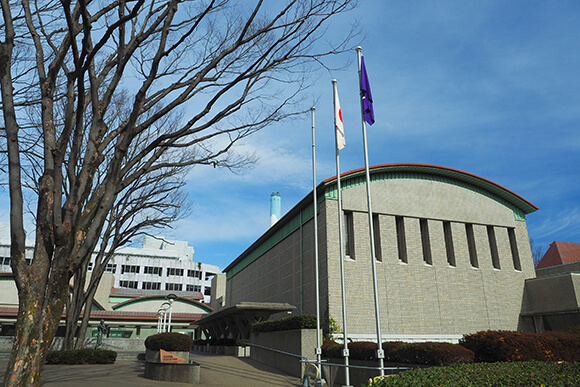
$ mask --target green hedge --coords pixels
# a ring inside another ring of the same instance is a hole
[[[268,332],[289,330],[300,329],[316,329],[316,315],[297,315],[275,320],[271,320],[254,324],[252,327],[253,332]]]
[[[549,363],[536,361],[528,362],[506,363],[489,363],[457,364],[446,367],[436,367],[406,371],[398,375],[375,378],[374,382],[368,385],[372,387],[397,387],[436,386],[461,387],[466,386],[474,387],[493,386],[577,386],[580,379],[580,363]]]
[[[385,361],[406,363],[436,365],[448,365],[456,363],[470,363],[474,361],[475,356],[472,351],[456,344],[432,342],[420,343],[384,342],[381,346],[385,353]],[[377,349],[377,344],[373,342],[366,342],[352,342],[348,344],[350,358],[360,360],[371,360],[376,358],[375,354]],[[323,348],[323,353],[326,357],[337,358],[342,357],[342,353],[343,345],[332,341],[324,342]]]
[[[465,335],[459,343],[474,352],[476,362],[506,362],[537,360],[553,362],[560,361],[580,361],[580,334],[573,332],[560,332],[526,333],[510,331],[482,331],[469,335]]]
[[[146,338],[145,343],[145,348],[152,350],[158,350],[162,349],[168,351],[190,351],[193,343],[193,339],[189,335],[171,332],[161,333],[150,336]]]
[[[383,344],[385,351],[387,360],[393,362],[434,365],[449,365],[459,363],[473,363],[475,356],[474,352],[457,344],[437,342],[426,342],[424,343],[402,343],[388,351]]]
[[[117,355],[116,351],[96,349],[77,349],[79,350],[61,351],[49,351],[46,358],[46,364],[75,364],[73,365],[82,364],[111,364],[115,363]]]

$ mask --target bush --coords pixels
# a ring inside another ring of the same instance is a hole
[[[117,356],[116,351],[95,349],[77,349],[79,350],[61,351],[49,351],[46,358],[46,364],[67,364],[71,365],[86,364],[114,364]]]
[[[459,343],[475,353],[475,362],[493,362],[508,361],[506,362],[537,360],[553,362],[558,361],[580,361],[580,335],[573,333],[565,332],[526,333],[510,331],[482,331],[469,335],[465,335]]]
[[[145,348],[152,350],[158,350],[162,349],[168,351],[185,351],[189,352],[191,348],[193,343],[193,339],[189,335],[170,332],[165,333],[161,333],[150,336],[145,340]]]
[[[392,342],[385,342],[381,344],[385,354],[385,361],[390,362],[437,365],[447,365],[457,363],[466,363],[473,362],[475,356],[473,352],[457,344],[443,343],[414,343]],[[372,360],[376,358],[377,343],[371,342],[352,342],[348,344],[350,358],[360,360]],[[341,358],[343,346],[333,341],[327,341],[323,346],[323,355],[328,357]]]
[[[337,358],[341,357],[341,351],[343,346],[335,341],[329,338],[323,337],[322,351],[322,355],[325,357],[330,358]]]
[[[378,346],[376,342],[369,342],[362,341],[358,342],[352,342],[348,344],[349,354],[350,358],[360,360],[371,360],[376,358],[375,354]]]
[[[385,354],[385,361],[396,362],[400,361],[399,360],[395,360],[393,356],[393,354],[394,350],[403,344],[403,342],[397,341],[395,342],[383,342],[382,344],[382,348]]]
[[[564,332],[580,335],[580,325],[576,326],[566,329]]]
[[[493,386],[566,386],[577,385],[577,381],[580,380],[580,363],[548,363],[536,361],[508,363],[491,363],[457,364],[450,366],[419,369],[404,372],[398,375],[375,378],[374,382],[368,385],[372,387],[400,387],[431,386],[448,386],[457,387],[470,386],[474,387]]]
[[[316,315],[296,315],[285,318],[257,323],[252,326],[253,332],[268,332],[288,330],[301,329],[316,329]]]
[[[475,356],[474,352],[457,344],[437,342],[426,342],[422,343],[400,343],[392,348],[389,352],[385,351],[388,361],[396,362],[420,364],[435,365],[449,365],[457,363],[473,363]]]
[[[352,359],[365,360],[374,359],[377,347],[376,343],[372,342],[361,341],[359,342],[351,342],[348,344],[349,352],[349,357]],[[343,358],[342,353],[344,345],[329,339],[324,339],[322,349],[323,356],[330,358]]]

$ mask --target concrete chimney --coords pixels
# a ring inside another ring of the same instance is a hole
[[[279,192],[276,192],[271,194],[270,199],[270,226],[272,226],[280,219],[281,215],[281,197]]]

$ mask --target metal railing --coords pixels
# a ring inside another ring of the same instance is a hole
[[[322,371],[321,366],[342,367],[347,367],[347,365],[338,363],[330,363],[326,360],[319,361],[317,360],[311,360],[304,356],[256,344],[250,343],[249,346],[255,347],[274,352],[293,357],[300,359],[299,362],[306,365],[314,365],[317,371],[317,376],[314,378],[318,381],[322,376]],[[381,370],[386,371],[399,371],[411,369],[413,367],[404,366],[384,367],[376,366],[377,367],[356,365],[349,364],[348,367],[354,369],[376,370],[380,374]],[[304,374],[306,375],[306,371]]]

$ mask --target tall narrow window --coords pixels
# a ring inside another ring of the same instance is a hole
[[[491,255],[493,267],[496,269],[500,269],[500,263],[496,240],[494,227],[492,226],[487,226],[487,232]]]
[[[514,228],[508,228],[508,234],[511,250],[514,267],[515,270],[521,271],[521,266],[519,254],[518,250],[516,237]]]
[[[373,214],[373,232],[374,240],[375,256],[376,260],[381,261],[382,261],[381,240],[380,229],[379,214]]]
[[[344,251],[345,255],[350,257],[354,259],[355,255],[354,250],[354,232],[353,217],[353,213],[349,211],[345,211],[344,214]]]
[[[400,216],[395,216],[396,226],[397,239],[398,253],[398,257],[401,262],[407,263],[407,251],[405,233],[404,218]]]
[[[472,224],[465,224],[467,239],[469,253],[471,265],[472,267],[477,268],[479,267],[476,248],[474,232]]]
[[[452,233],[451,224],[448,220],[443,222],[443,227],[445,244],[447,260],[450,266],[456,266],[456,262],[454,249]]]
[[[422,245],[422,249],[424,261],[426,264],[431,265],[433,264],[432,257],[430,242],[428,222],[427,219],[420,219],[420,229]]]

